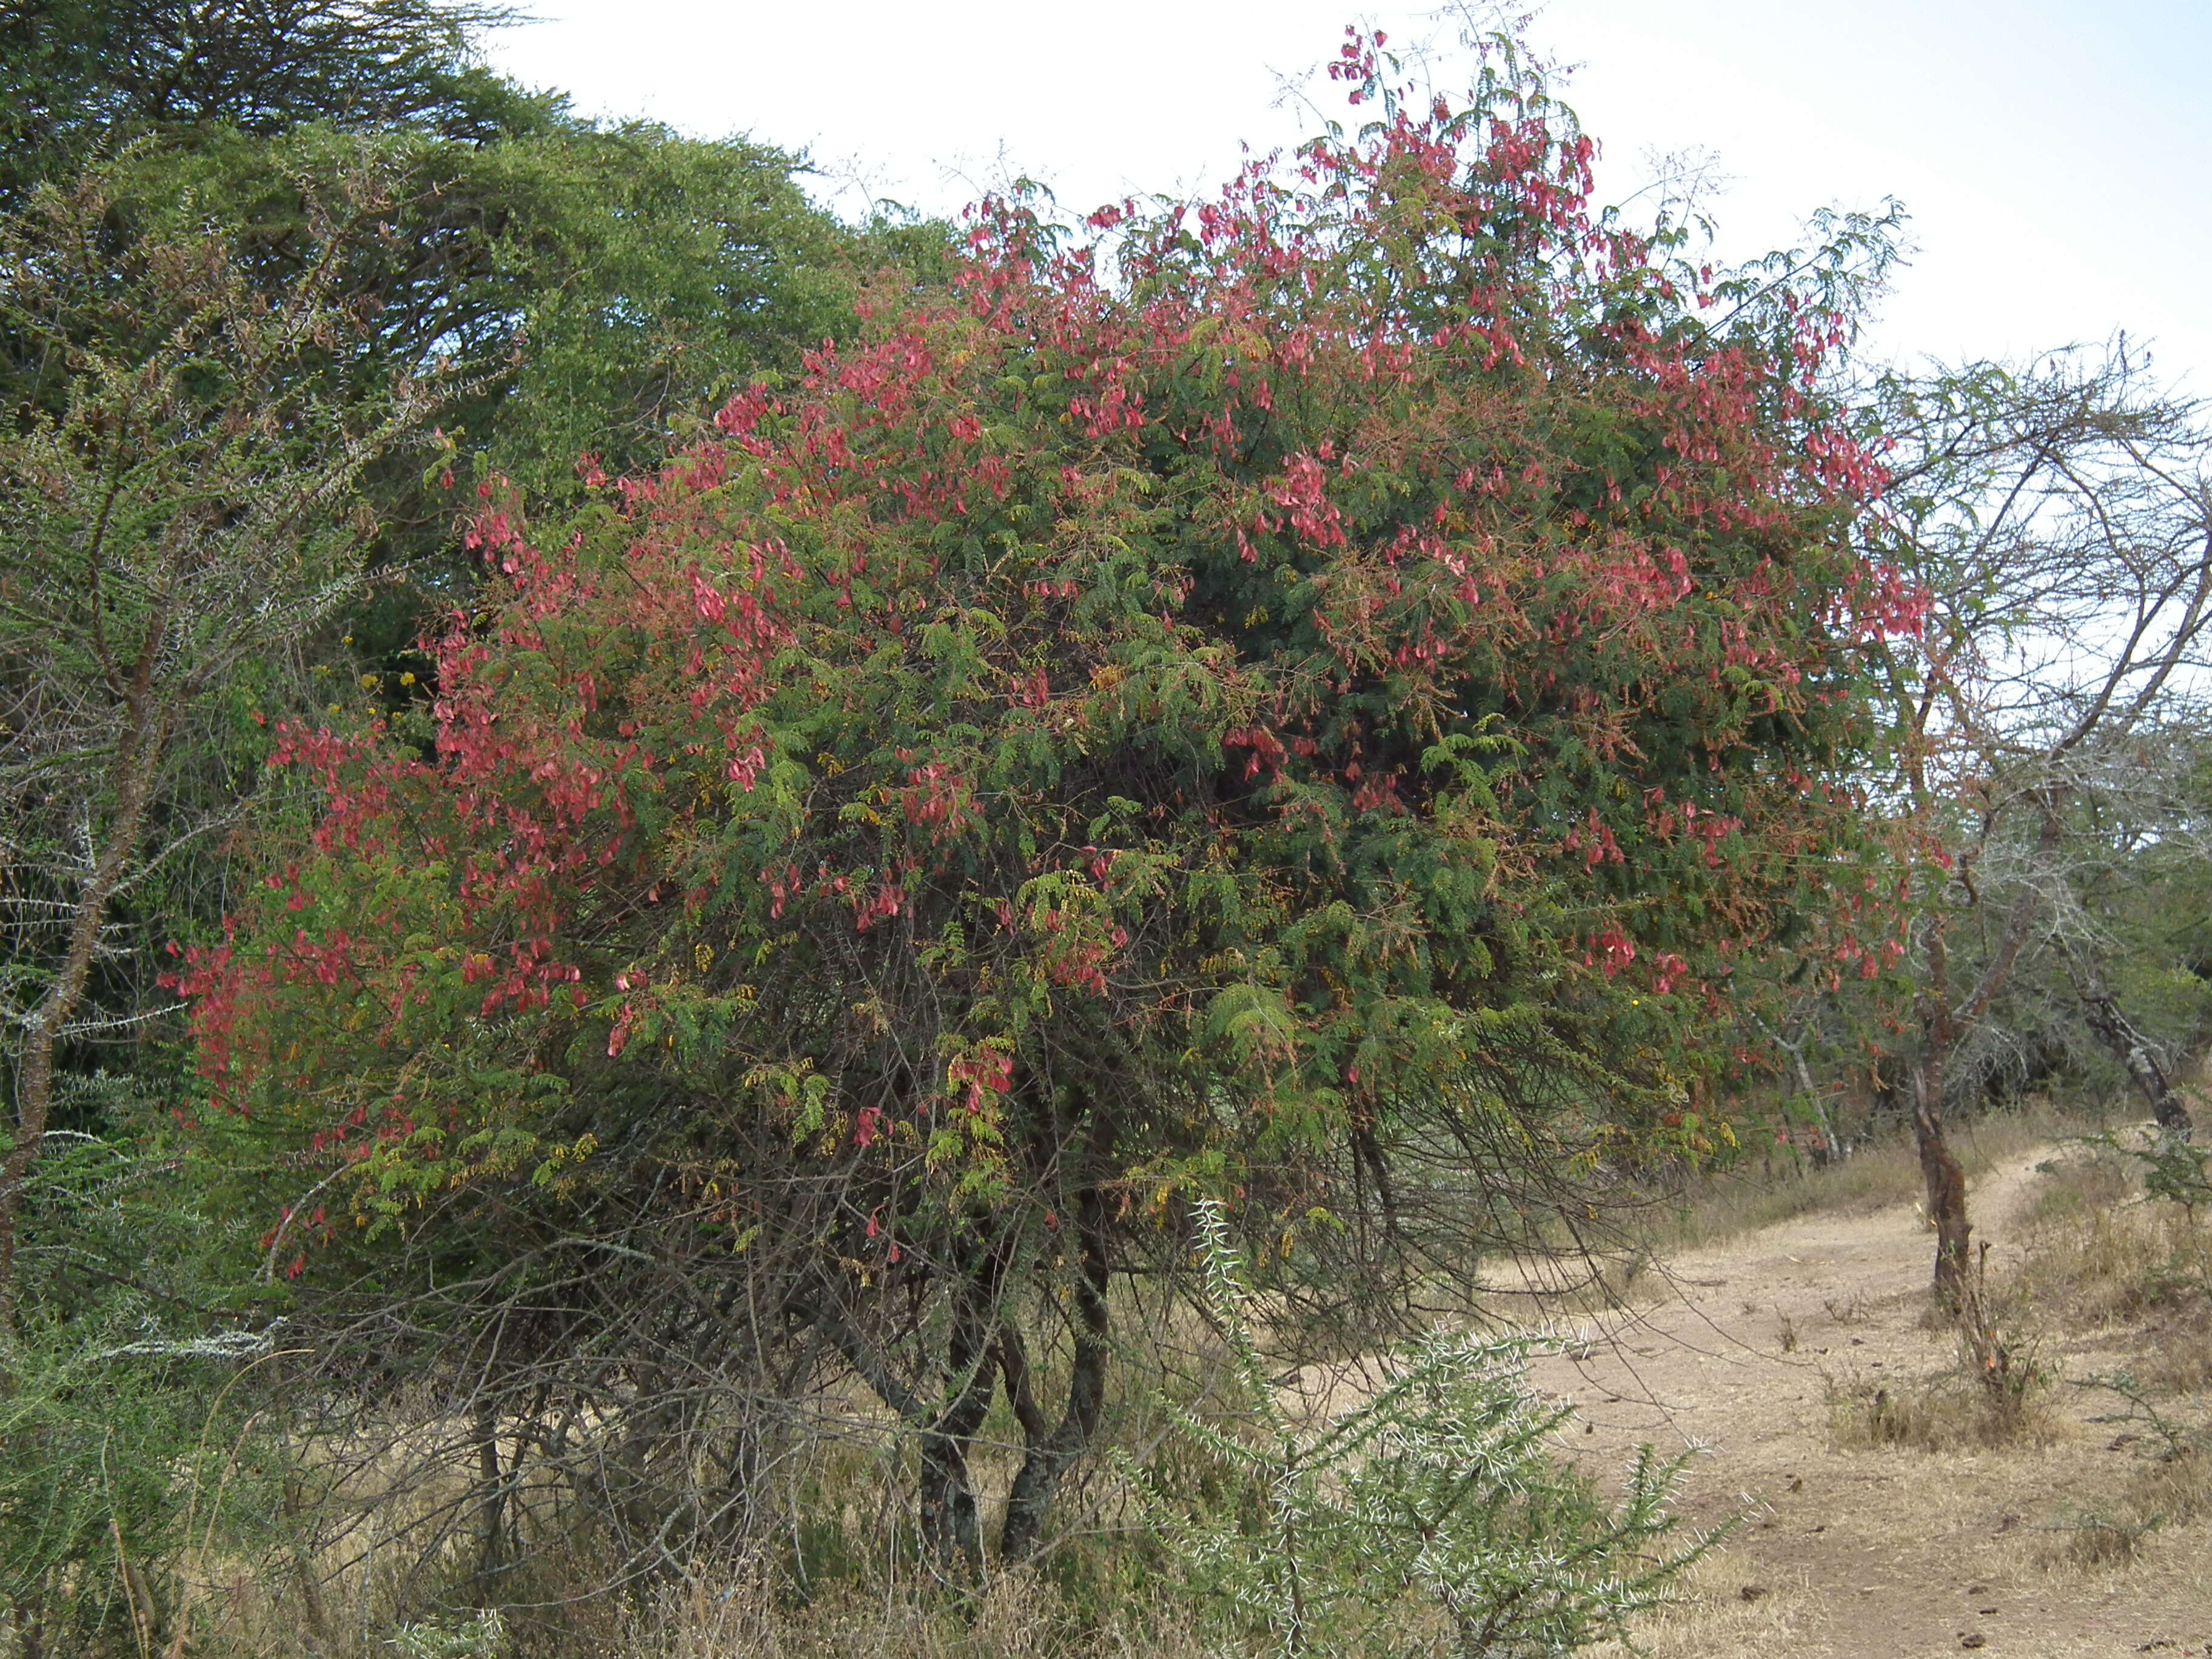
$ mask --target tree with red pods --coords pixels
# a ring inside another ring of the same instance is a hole
[[[1037,1547],[1055,1492],[1099,1434],[1111,1353],[1182,1281],[1189,1199],[1220,1195],[1297,1307],[1368,1338],[1408,1315],[1398,1289],[1550,1213],[1583,1216],[1593,1168],[1712,1146],[1698,1047],[1738,963],[1793,929],[1855,829],[1839,779],[1866,736],[1860,687],[1870,644],[1916,620],[1913,595],[1854,551],[1848,525],[1880,480],[1817,390],[1850,320],[1830,302],[1880,228],[1853,226],[1825,258],[1714,281],[1589,208],[1590,143],[1509,48],[1463,106],[1391,88],[1378,40],[1352,40],[1334,70],[1376,118],[1194,204],[1109,209],[1060,234],[1010,202],[987,206],[950,292],[882,283],[854,338],[822,346],[798,381],[732,397],[712,437],[554,525],[487,485],[470,526],[486,586],[431,640],[434,691],[412,724],[285,739],[325,804],[222,947],[189,966],[211,1123],[267,1146],[313,1200],[271,1218],[270,1263],[299,1276],[302,1318],[405,1291],[420,1331],[496,1330],[469,1351],[537,1445],[586,1489],[688,1436],[739,1472],[764,1441],[736,1407],[838,1369],[870,1388],[919,1449],[921,1531],[943,1565],[981,1557],[974,1442],[1001,1389],[1022,1437],[1000,1546],[1013,1559]],[[623,1499],[662,1548],[738,1510],[645,1483]]]

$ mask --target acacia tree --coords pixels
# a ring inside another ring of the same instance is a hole
[[[2131,1021],[2111,988],[2112,884],[2155,875],[2199,834],[2195,775],[2212,616],[2212,493],[2196,410],[2148,387],[2142,364],[2121,349],[2096,362],[2063,353],[2016,375],[1992,365],[1887,385],[1881,420],[1899,445],[1887,520],[1934,602],[1924,634],[1894,642],[1889,671],[1908,880],[1911,1109],[1938,1243],[1934,1286],[1947,1303],[1966,1291],[1970,1231],[1963,1174],[1942,1130],[1946,1102],[1978,1078],[2003,1039],[2002,1001],[2033,963],[2054,974],[2095,1036],[2123,1066],[2163,1127],[2186,1134],[2191,1118],[2172,1088],[2170,1060]]]
[[[477,143],[511,129],[536,101],[475,61],[474,37],[501,17],[498,9],[442,0],[21,0],[0,15],[0,133],[8,146],[0,165],[0,208],[18,211],[40,180],[59,184],[134,141],[211,126],[270,137],[308,119],[356,131],[405,128]]]
[[[505,14],[465,0],[33,0],[0,13],[0,208],[20,208],[40,179],[63,185],[96,160],[102,171],[111,239],[188,236],[205,217],[246,228],[233,252],[250,280],[274,292],[295,281],[325,246],[313,222],[333,201],[333,180],[372,171],[383,181],[371,234],[351,234],[338,283],[357,309],[348,368],[417,375],[433,356],[456,360],[466,386],[442,416],[465,461],[487,461],[544,496],[569,486],[579,453],[592,449],[611,471],[657,464],[710,404],[763,369],[795,369],[799,349],[844,326],[851,251],[930,262],[949,228],[877,223],[856,233],[806,203],[798,158],[742,139],[695,141],[643,122],[607,126],[574,118],[557,94],[529,93],[483,67],[480,42]],[[386,561],[419,560],[418,579],[451,587],[449,503],[422,488],[419,470],[395,465],[372,472]],[[0,336],[0,386],[9,400],[53,411],[67,400],[65,367],[45,342]],[[388,593],[383,615],[361,628],[366,653],[403,655],[415,630]]]
[[[118,903],[240,822],[244,792],[231,784],[233,769],[252,775],[245,704],[289,651],[355,594],[369,532],[356,489],[365,467],[419,436],[434,398],[425,383],[352,385],[338,398],[314,368],[359,335],[335,280],[345,252],[337,228],[374,204],[374,179],[348,179],[337,210],[313,215],[320,248],[296,282],[273,293],[250,282],[222,228],[112,246],[98,174],[0,223],[0,323],[25,348],[41,343],[64,368],[61,409],[15,408],[0,441],[0,528],[10,556],[0,584],[0,848],[5,851],[0,991],[10,1109],[0,1169],[0,1330],[11,1325],[18,1298],[15,1256],[27,1182],[45,1146],[64,1048],[133,1026],[146,1015],[134,996],[100,996],[99,974],[134,952],[114,927]]]
[[[278,758],[309,771],[328,804],[309,841],[276,853],[262,902],[188,973],[215,1131],[265,1146],[299,1188],[268,1246],[314,1306],[398,1352],[398,1300],[464,1344],[511,1438],[640,1520],[652,1549],[731,1516],[758,1486],[758,1427],[728,1414],[834,1360],[872,1389],[919,1448],[921,1531],[948,1567],[981,1553],[973,1442],[1001,1387],[1024,1438],[1000,1547],[1022,1557],[1101,1422],[1117,1274],[1136,1296],[1181,1263],[1184,1200],[1218,1194],[1291,1293],[1389,1311],[1382,1269],[1446,1261],[1582,1204],[1593,1164],[1711,1146],[1695,1045],[1735,963],[1796,927],[1856,820],[1838,779],[1863,744],[1865,651],[1917,617],[1911,587],[1854,552],[1848,526],[1875,474],[1814,388],[1849,322],[1820,302],[1877,234],[1856,225],[1832,259],[1713,283],[1586,207],[1591,147],[1524,63],[1503,48],[1467,105],[1401,96],[1373,43],[1354,40],[1335,71],[1382,115],[1198,204],[1108,208],[1066,235],[1007,203],[984,210],[949,292],[886,283],[790,390],[754,386],[721,408],[714,437],[550,526],[490,485],[469,533],[489,585],[428,641],[434,690],[414,717],[352,734],[290,730]],[[502,1471],[495,1430],[485,1464],[495,1530],[543,1487]]]
[[[659,459],[696,406],[767,365],[795,366],[799,342],[818,339],[845,314],[840,250],[849,239],[799,195],[789,156],[742,143],[694,143],[652,127],[593,128],[473,67],[471,33],[488,14],[441,3],[200,3],[198,0],[56,0],[0,15],[0,122],[15,138],[0,177],[15,285],[0,307],[0,399],[17,434],[83,429],[88,386],[116,365],[175,361],[176,305],[149,290],[154,251],[217,247],[236,311],[259,305],[315,321],[258,367],[268,402],[374,422],[394,384],[442,380],[441,416],[463,471],[490,456],[539,490],[572,477],[576,453],[588,439],[615,466]],[[374,522],[363,559],[388,576],[307,646],[316,675],[343,683],[369,664],[408,673],[421,585],[456,592],[450,499],[415,458],[388,448],[366,457],[349,493]],[[136,1074],[141,1097],[164,1086],[158,945],[220,913],[221,839],[209,835],[131,892],[93,974],[106,1020],[138,1019],[127,1060],[118,1042],[91,1054]],[[230,751],[198,767],[208,804],[252,790],[258,769]],[[75,1127],[118,1132],[124,1089]]]

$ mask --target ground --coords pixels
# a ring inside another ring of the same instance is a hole
[[[2075,1557],[2084,1517],[2120,1511],[2147,1466],[2142,1425],[2109,1420],[2124,1402],[2079,1380],[2139,1358],[2147,1334],[2139,1324],[2040,1343],[2037,1358],[2057,1379],[2042,1393],[2039,1430],[2006,1446],[1853,1446],[1849,1406],[1888,1387],[1915,1399],[1947,1375],[1972,1397],[1953,1331],[1925,1322],[1933,1240],[1910,1204],[1858,1215],[1812,1214],[1672,1257],[1651,1274],[1659,1289],[1591,1323],[1588,1344],[1539,1366],[1538,1382],[1578,1402],[1586,1423],[1582,1448],[1595,1462],[1616,1464],[1638,1443],[1706,1447],[1685,1505],[1701,1523],[1741,1515],[1738,1529],[1698,1574],[1695,1600],[1651,1621],[1644,1644],[1662,1656],[1799,1655],[1869,1659],[1960,1651],[2056,1656],[2156,1653],[2191,1659],[2212,1654],[2212,1520],[2166,1524],[2144,1535],[2131,1559],[2085,1565]],[[2017,1267],[2035,1190],[2053,1151],[2039,1148],[1987,1171],[1972,1196],[1993,1284]]]

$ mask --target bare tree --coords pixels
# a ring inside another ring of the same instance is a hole
[[[1992,1010],[2027,959],[2050,957],[2069,975],[2091,1027],[2124,1065],[2162,1123],[2185,1132],[2188,1115],[2172,1090],[2169,1068],[2120,1011],[2100,967],[2112,944],[2081,898],[2084,872],[2107,857],[2114,821],[2154,837],[2191,833],[2174,752],[2201,723],[2212,611],[2212,483],[2197,407],[2160,394],[2123,342],[2100,358],[2060,353],[2016,374],[1991,365],[1884,385],[1884,426],[1900,441],[1889,519],[1932,601],[1926,633],[1888,663],[1898,763],[1894,798],[1919,884],[1912,940],[1917,979],[1909,1097],[1937,1242],[1936,1294],[1953,1302],[1965,1288],[1970,1231],[1963,1176],[1943,1132],[1946,1100],[1958,1091],[1952,1067],[1990,1027]]]

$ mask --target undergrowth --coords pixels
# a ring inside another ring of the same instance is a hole
[[[1984,1283],[1978,1283],[1950,1319],[1956,1340],[1953,1360],[1944,1370],[1917,1382],[1828,1382],[1831,1437],[1840,1449],[1894,1447],[1931,1452],[1972,1447],[1995,1449],[2049,1437],[2057,1426],[2047,1403],[2054,1373],[2039,1359],[2038,1334],[2019,1322],[2016,1309],[2001,1305]]]
[[[1668,1606],[1693,1592],[1750,1631],[1779,1614],[1684,1576],[1712,1540],[1676,1535],[1670,1498],[1680,1464],[1644,1455],[1611,1498],[1559,1454],[1562,1413],[1538,1403],[1518,1378],[1525,1344],[1443,1336],[1370,1364],[1305,1415],[1253,1348],[1234,1261],[1212,1237],[1210,1307],[1173,1334],[1181,1358],[1129,1351],[1107,1431],[1131,1461],[1094,1469],[1069,1504],[1069,1526],[1038,1564],[954,1589],[931,1582],[901,1515],[912,1474],[891,1435],[853,1418],[793,1475],[787,1534],[606,1590],[612,1567],[587,1535],[539,1538],[529,1581],[476,1582],[471,1561],[414,1562],[391,1536],[395,1509],[310,1559],[283,1546],[289,1502],[370,1504],[368,1490],[316,1492],[314,1466],[259,1451],[240,1461],[245,1419],[211,1424],[205,1409],[164,1433],[192,1455],[173,1468],[206,1489],[186,1551],[143,1557],[124,1513],[123,1557],[94,1537],[68,1594],[112,1598],[119,1610],[87,1659],[146,1659],[184,1632],[182,1651],[207,1659],[416,1656],[418,1659],[702,1659],[738,1652],[769,1659],[1200,1659],[1200,1655],[1559,1651],[1635,1630],[1692,1638],[1720,1614]],[[2142,1335],[2126,1369],[2086,1381],[2119,1403],[2099,1422],[2127,1462],[2112,1491],[2047,1514],[2037,1559],[2070,1571],[2101,1571],[2139,1559],[2169,1529],[2212,1514],[2212,1413],[2188,1397],[2212,1388],[2212,1210],[2190,1182],[2207,1162],[2107,1135],[2080,1139],[2048,1163],[2024,1206],[2026,1255],[2000,1281],[1985,1273],[1952,1322],[1952,1358],[1932,1376],[1830,1385],[1830,1431],[1838,1447],[1939,1451],[2039,1443],[2058,1431],[2048,1334],[2108,1326]],[[1672,1223],[1704,1238],[1811,1210],[1868,1210],[1914,1195],[1910,1147],[1889,1146],[1826,1169],[1785,1172],[1769,1193],[1714,1179]],[[121,1437],[94,1437],[84,1525],[102,1535],[131,1478],[155,1478],[167,1465],[115,1466]],[[1966,1150],[1985,1169],[2051,1136],[2051,1117],[1986,1121]],[[1659,1253],[1648,1243],[1590,1282],[1592,1297],[1637,1297]],[[471,1471],[392,1467],[427,1504],[454,1502]],[[130,1618],[129,1565],[150,1586],[157,1640]],[[0,1656],[23,1652],[0,1610]],[[1828,1311],[1846,1324],[1865,1315],[1850,1296]],[[1486,1638],[1483,1609],[1519,1607]]]
[[[2142,1554],[2153,1536],[2169,1526],[2195,1520],[2212,1511],[2212,1416],[2200,1401],[2176,1401],[2128,1370],[2081,1379],[2080,1386],[2118,1396],[2120,1409],[2092,1417],[2091,1423],[2119,1428],[2110,1446],[2131,1451],[2135,1465],[2116,1500],[2090,1508],[2068,1506],[2049,1528],[2052,1537],[2038,1553],[2043,1565],[2094,1568],[2126,1565]]]
[[[1226,1412],[1180,1414],[1184,1435],[1239,1477],[1219,1500],[1191,1503],[1130,1469],[1192,1609],[1222,1651],[1312,1656],[1561,1655],[1627,1631],[1633,1618],[1676,1599],[1680,1577],[1717,1545],[1717,1531],[1681,1538],[1672,1501],[1689,1458],[1638,1449],[1613,1502],[1562,1453],[1557,1437],[1574,1410],[1545,1403],[1527,1383],[1522,1367],[1540,1338],[1437,1333],[1382,1361],[1377,1387],[1314,1425],[1293,1419],[1254,1341],[1241,1267],[1218,1209],[1200,1207],[1205,1299],[1229,1346],[1232,1393]]]
[[[2205,1149],[2138,1138],[2130,1141],[2107,1133],[2079,1141],[2039,1167],[2044,1176],[2027,1212],[2028,1251],[2018,1277],[2022,1291],[2040,1308],[2076,1330],[2160,1320],[2161,1338],[2178,1336],[2171,1386],[2197,1388],[2212,1371],[2212,1214],[2201,1201],[2179,1201],[2191,1173],[2201,1182]]]

